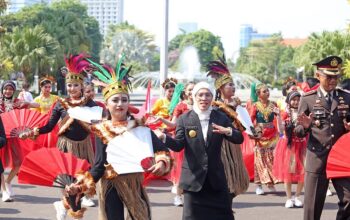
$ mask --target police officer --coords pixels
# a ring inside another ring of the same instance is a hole
[[[305,93],[301,99],[298,111],[298,125],[296,128],[296,132],[299,137],[304,137],[309,133],[309,138],[307,147],[305,171],[305,185],[304,220],[319,220],[322,212],[328,187],[329,181],[326,177],[326,165],[329,152],[336,141],[344,134],[350,130],[350,123],[346,121],[349,116],[350,93],[338,88],[336,88],[340,74],[342,59],[336,56],[331,56],[313,64],[317,67],[316,76],[320,81],[320,85],[318,89]],[[336,219],[350,219],[350,178],[331,179],[339,199],[339,208]]]

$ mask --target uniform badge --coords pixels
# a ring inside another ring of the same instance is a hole
[[[191,138],[197,137],[196,136],[197,134],[195,130],[190,130],[189,133],[188,133]]]
[[[320,124],[320,120],[315,120],[315,123],[316,127],[320,127],[321,123]]]
[[[331,66],[333,67],[337,67],[338,66],[338,62],[337,59],[333,58],[333,59],[330,63]]]

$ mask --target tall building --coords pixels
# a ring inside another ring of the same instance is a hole
[[[49,3],[52,1],[50,0],[9,0],[9,4],[7,9],[7,13],[15,13],[17,12],[24,7],[34,5],[32,4],[43,3]]]
[[[123,22],[124,0],[79,0],[83,3],[87,5],[88,11],[88,15],[91,16],[95,17],[96,19],[99,23],[101,33],[104,35],[107,33],[108,27],[111,24],[117,24]]]
[[[187,34],[188,33],[196,32],[198,29],[198,24],[193,22],[185,22],[183,23],[179,23],[178,25],[178,29],[180,33],[180,34],[185,33]]]
[[[267,38],[271,36],[271,34],[258,33],[257,31],[253,29],[252,25],[246,24],[242,25],[241,24],[240,33],[240,48],[242,48],[247,47],[252,40],[256,40],[263,39]]]

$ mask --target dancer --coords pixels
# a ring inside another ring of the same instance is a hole
[[[177,84],[177,80],[173,78],[168,78],[170,79],[166,79],[162,84],[163,90],[164,88],[165,94],[163,98],[161,98],[157,99],[153,106],[151,111],[152,115],[160,117],[165,119],[170,120],[169,108],[170,102],[172,98],[176,84]],[[167,125],[163,124],[162,123],[161,128],[166,130]]]
[[[228,116],[231,120],[231,122],[235,128],[243,132],[244,128],[237,118],[236,107],[241,104],[239,98],[234,97],[235,91],[235,86],[232,78],[227,66],[226,61],[224,56],[218,60],[209,62],[207,66],[208,75],[215,78],[215,82],[216,96],[213,105]],[[240,144],[234,144],[227,140],[223,140],[223,143],[221,153],[221,158],[223,163],[229,190],[230,194],[231,200],[236,196],[244,192],[248,189],[249,183],[249,178],[247,170],[244,164],[243,159],[241,148]]]
[[[128,73],[130,69],[126,69],[120,60],[117,74],[110,68],[100,70],[107,66],[102,67],[94,63],[102,73],[93,72],[106,85],[102,92],[107,105],[111,118],[93,126],[93,130],[99,138],[97,138],[96,157],[95,162],[90,171],[77,177],[78,182],[66,188],[70,194],[84,193],[93,190],[86,182],[92,181],[96,183],[100,180],[101,191],[99,198],[99,220],[105,220],[124,219],[124,206],[130,218],[134,220],[147,220],[151,219],[151,215],[149,201],[145,190],[142,185],[143,174],[143,170],[138,160],[152,152],[155,154],[155,164],[146,170],[158,175],[163,175],[170,171],[171,166],[169,153],[162,142],[157,137],[149,128],[142,126],[141,122],[136,120],[128,113],[129,97],[130,82],[128,78]],[[131,153],[128,155],[123,153]]]
[[[51,91],[53,80],[51,77],[44,77],[42,78],[41,78],[39,83],[41,91],[39,96],[37,96],[34,100],[34,102],[38,104],[38,107],[34,109],[38,111],[44,114],[48,113],[52,106],[58,99],[59,97],[55,95],[51,94]]]
[[[161,139],[165,142],[166,146],[175,151],[180,151],[184,149],[184,158],[179,186],[184,190],[184,199],[183,220],[215,219],[230,220],[234,219],[231,207],[225,173],[221,158],[221,149],[223,138],[227,139],[234,143],[239,144],[243,142],[243,137],[241,133],[233,127],[228,117],[223,113],[212,108],[211,103],[213,99],[214,92],[207,82],[200,82],[195,85],[192,94],[194,102],[193,110],[181,115],[177,121],[176,134],[174,139],[167,135],[163,134],[158,134]]]
[[[13,200],[14,192],[13,193],[11,182],[18,172],[23,159],[20,145],[17,138],[9,138],[6,145],[0,151],[0,158],[2,158],[2,162],[5,168],[10,166],[11,170],[9,174],[5,180],[3,174],[1,180],[5,181],[2,188],[2,201],[8,202]],[[22,101],[13,97],[16,90],[16,86],[13,81],[7,80],[9,81],[4,81],[1,87],[0,109],[0,113],[8,112],[14,109],[29,108],[35,107],[32,102]]]
[[[255,122],[256,130],[261,130],[261,135],[257,138],[253,137],[256,141],[256,145],[254,151],[254,181],[257,185],[256,192],[257,195],[261,195],[264,194],[262,184],[266,184],[271,192],[275,192],[276,190],[274,184],[278,182],[272,172],[273,163],[274,157],[273,153],[277,142],[279,137],[278,131],[273,122],[276,117],[279,125],[280,123],[279,109],[275,103],[269,100],[269,95],[270,95],[268,87],[264,84],[260,84],[256,86],[256,94],[258,97],[258,101],[253,104],[251,111],[251,117],[253,122]]]
[[[59,98],[54,107],[51,113],[50,119],[47,124],[39,128],[34,128],[32,132],[27,135],[35,138],[41,134],[45,134],[51,132],[60,119],[57,146],[60,151],[65,152],[69,152],[81,159],[86,159],[91,164],[93,164],[94,156],[90,135],[90,129],[86,124],[82,122],[69,117],[67,111],[71,108],[78,106],[85,106],[92,107],[97,105],[90,99],[86,99],[83,95],[83,79],[84,77],[83,72],[91,65],[85,60],[83,55],[71,55],[70,57],[65,59],[66,65],[68,69],[68,72],[66,76],[66,85],[69,98]],[[65,219],[67,214],[67,210],[62,201],[53,202],[57,212],[56,216],[58,220]],[[84,197],[83,200],[84,204],[88,199]],[[94,202],[93,201],[89,201],[88,205]]]
[[[274,157],[273,172],[274,176],[280,181],[284,182],[286,192],[287,200],[284,207],[289,208],[296,207],[300,208],[303,206],[303,202],[301,201],[300,196],[304,183],[304,165],[306,150],[306,138],[298,138],[296,135],[294,130],[296,126],[297,116],[297,111],[301,95],[298,91],[291,91],[287,96],[286,102],[288,106],[282,115],[282,125],[277,127],[281,128],[280,133],[284,132],[284,136],[280,138],[277,144]],[[294,198],[291,191],[293,182],[297,182],[297,186]]]

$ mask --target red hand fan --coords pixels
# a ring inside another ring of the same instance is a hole
[[[149,114],[146,114],[145,116],[146,118],[145,125],[151,129],[151,130],[155,130],[161,126],[162,125],[162,121],[161,120],[157,120],[156,117],[153,116]]]
[[[144,170],[146,171],[152,166],[155,164],[154,157],[146,157],[148,158],[144,158],[141,162],[141,165]]]
[[[349,156],[350,148],[350,133],[347,133],[340,137],[336,143],[333,146],[329,154],[327,161],[326,174],[327,172],[327,178],[333,178],[350,177],[350,154]]]
[[[18,137],[20,133],[21,133],[28,130],[40,125],[41,124],[47,119],[48,115],[41,114],[40,112],[32,110],[26,109],[16,109],[8,112],[2,113],[1,116],[3,123],[5,131],[6,136],[7,138],[11,138]]]
[[[80,171],[85,171],[89,169],[90,165],[86,160],[79,159],[70,153],[64,153],[60,151],[56,148],[42,148],[28,154],[25,158],[21,166],[18,176],[18,183],[29,184],[47,186],[52,186],[56,187],[63,188],[67,185],[73,183],[75,174]]]

